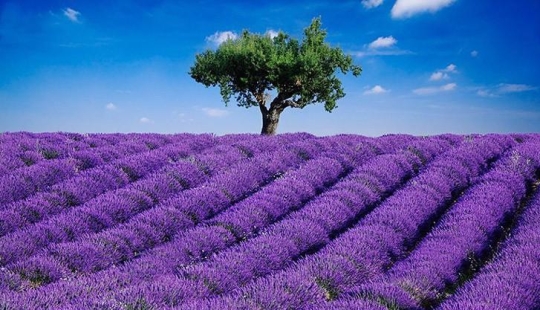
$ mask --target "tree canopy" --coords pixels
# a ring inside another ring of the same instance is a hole
[[[287,107],[300,108],[316,103],[324,103],[326,111],[331,112],[336,106],[337,100],[345,96],[341,81],[334,74],[339,70],[344,74],[351,71],[355,77],[361,74],[361,68],[353,63],[351,56],[345,55],[341,49],[325,43],[326,31],[321,28],[321,19],[316,17],[304,31],[304,37],[301,42],[282,32],[274,37],[251,33],[245,29],[238,39],[230,39],[221,44],[216,50],[208,50],[196,56],[195,64],[191,68],[189,72],[192,78],[206,86],[218,86],[222,97],[226,105],[234,95],[239,106],[248,107],[258,106],[263,116],[263,134],[275,134],[280,113]],[[270,94],[275,94],[273,100]]]

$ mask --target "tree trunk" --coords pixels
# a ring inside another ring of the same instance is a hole
[[[261,134],[264,135],[275,135],[276,133],[279,121],[280,113],[281,115],[282,110],[271,107],[269,110],[265,108],[263,110],[261,107],[262,119],[262,127]]]

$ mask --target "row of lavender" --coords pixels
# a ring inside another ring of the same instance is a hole
[[[20,132],[18,133],[8,133],[0,134],[0,177],[11,173],[22,168],[38,165],[47,165],[47,161],[58,159],[75,158],[82,166],[93,165],[113,160],[126,154],[140,152],[153,149],[177,141],[185,141],[192,138],[208,140],[212,135],[201,135],[179,134],[171,135],[149,134],[85,134],[63,133],[38,133]]]
[[[231,148],[231,143],[250,140],[258,137],[246,135],[234,135],[223,137],[217,137],[209,135],[192,135],[182,134],[169,136],[153,134],[124,135],[124,140],[113,139],[112,144],[97,144],[93,142],[84,140],[78,140],[79,144],[84,141],[93,147],[71,147],[73,141],[60,134],[55,135],[44,135],[42,139],[50,138],[48,151],[59,155],[47,160],[43,160],[7,171],[0,175],[0,210],[8,208],[13,202],[17,202],[37,193],[53,191],[62,193],[66,186],[54,187],[57,183],[61,183],[75,176],[91,178],[100,178],[99,173],[109,174],[113,170],[122,170],[112,172],[117,174],[123,172],[130,180],[137,179],[170,161],[176,161],[191,154],[195,154],[206,148],[220,144]],[[16,148],[10,147],[14,142],[10,143],[0,143],[0,152],[2,160],[12,162],[14,157],[20,157]],[[18,148],[26,149],[28,142],[22,139]],[[296,135],[301,139],[309,138],[309,135]],[[240,151],[247,151],[242,145],[237,145]],[[148,156],[154,157],[152,162],[149,162]],[[50,199],[60,199],[58,196]],[[12,135],[4,134],[3,137]],[[81,175],[83,171],[87,175]]]
[[[253,267],[253,256],[258,257],[272,257],[271,253],[280,253],[279,249],[291,247],[284,246],[288,244],[283,240],[283,236],[275,237],[283,243],[277,242],[271,238],[270,240],[261,239],[265,241],[254,240],[250,248],[248,245],[245,251],[237,250],[233,250],[231,254],[225,256],[218,266],[222,265],[222,268],[217,268],[211,263],[212,268],[202,267],[195,268],[203,274],[202,282],[205,286],[199,286],[199,290],[197,294],[207,297],[208,285],[211,289],[210,295],[215,294],[215,290],[218,290],[218,294],[231,289],[231,280],[233,286],[250,281],[245,279],[250,277],[249,269],[253,273],[255,273],[257,277],[265,274],[263,270],[268,269],[268,266],[279,265],[279,261],[271,260],[270,262],[260,258]],[[173,305],[194,296],[188,296],[190,291],[187,288],[197,287],[196,282],[191,281],[184,283],[180,280],[181,285],[177,286],[178,290],[173,293],[169,292],[168,294],[155,289],[159,287],[158,283],[166,285],[164,287],[178,285],[178,276],[172,278],[168,277],[160,278],[150,286],[145,286],[146,291],[141,293],[141,285],[138,286],[136,291],[128,290],[125,296],[132,296],[145,297],[143,304],[146,304],[147,300],[153,300],[150,304],[159,305],[160,308],[166,305]],[[323,288],[326,298],[337,292],[328,284],[328,279],[323,279],[315,277],[315,283]],[[328,265],[328,256],[310,267],[312,272],[316,273],[326,269],[333,264]],[[453,159],[457,157],[467,161],[467,157],[473,157],[478,154],[478,149],[472,149],[469,153],[457,154],[453,154],[447,158]],[[273,292],[269,296],[276,305],[283,306],[287,304],[280,301],[276,303],[276,296],[283,296],[283,292]],[[242,300],[233,299],[232,303],[227,304],[228,306],[239,307],[246,299],[247,294],[242,293]],[[248,308],[258,307],[263,308],[271,308],[271,304],[263,304],[258,303],[254,304],[249,304]],[[493,149],[487,149],[486,155],[488,160],[498,156],[497,152],[493,153]],[[486,158],[479,157],[476,163],[483,169],[487,168],[482,166],[486,163]],[[302,299],[297,297],[306,296],[304,292],[300,292],[294,299],[295,303]],[[211,304],[210,308],[218,308],[225,307],[225,304]],[[507,148],[512,144],[511,141],[503,141],[503,149]],[[356,244],[355,242],[342,249],[344,253]],[[257,249],[261,248],[261,244],[266,249],[264,253],[257,253]],[[453,166],[457,162],[447,162],[446,170]],[[310,213],[302,213],[303,216],[298,218],[298,220],[306,217],[310,218]],[[321,220],[325,223],[332,220],[336,221],[336,218],[329,218]],[[318,212],[328,212],[328,204]],[[309,231],[300,225],[300,231],[298,233]],[[285,262],[291,257],[285,256],[285,258],[281,258],[281,263]],[[198,273],[194,278],[200,282],[201,277]],[[198,303],[193,308],[198,308],[205,307]],[[318,300],[312,296],[309,300],[311,302]],[[218,286],[223,285],[225,281],[226,290]],[[335,225],[344,222],[343,218],[342,221],[337,221]],[[301,305],[295,304],[294,307],[304,307]],[[291,287],[287,285],[287,291],[290,291]],[[498,178],[499,181],[506,180],[503,178]],[[129,300],[129,297],[125,297],[124,301]],[[434,186],[433,180],[429,185]],[[186,273],[182,273],[181,276],[185,277]],[[200,288],[206,289],[201,293]],[[191,273],[190,280],[194,279]],[[474,164],[472,168],[475,172]],[[285,272],[289,275],[289,270]],[[321,242],[319,238],[317,242]],[[344,217],[342,212],[341,217]],[[239,279],[237,277],[244,277]],[[260,287],[258,283],[256,286]],[[188,271],[187,275],[190,276]]]
[[[506,270],[497,270],[497,264],[490,264],[489,260],[498,244],[509,232],[505,232],[516,219],[516,213],[522,208],[535,209],[536,199],[528,203],[527,187],[531,190],[531,183],[538,179],[540,164],[539,143],[527,143],[515,147],[494,164],[493,168],[475,181],[474,185],[465,192],[451,207],[424,238],[410,250],[405,257],[394,264],[390,269],[363,283],[356,283],[346,288],[344,297],[327,304],[328,308],[339,309],[354,306],[359,309],[373,309],[373,300],[393,309],[412,309],[433,308],[442,302],[444,309],[535,309],[540,305],[539,285],[529,280],[539,278],[538,267],[531,269],[523,269],[521,273],[507,274]],[[509,258],[515,264],[520,264],[520,258],[504,247],[497,254]],[[478,287],[473,291],[470,287],[485,277],[484,273],[488,273],[492,282],[490,286]],[[456,296],[444,302],[458,287],[461,302],[452,301]],[[507,277],[516,279],[513,283],[505,283]],[[521,227],[522,221],[517,219],[517,226]],[[407,218],[397,218],[409,222]],[[518,298],[521,293],[525,299]],[[532,263],[533,256],[528,260]]]
[[[178,135],[170,136],[150,134],[112,135],[95,135],[84,138],[78,135],[66,134],[37,134],[20,133],[16,134],[3,134],[0,138],[0,188],[3,192],[0,196],[0,204],[6,203],[23,198],[28,194],[61,180],[71,176],[78,171],[87,169],[122,157],[130,154],[134,154],[157,148],[175,141],[186,140],[186,135]],[[200,138],[209,141],[212,136],[206,135],[191,138]],[[22,188],[15,192],[10,191],[16,187]]]
[[[443,303],[440,308],[444,310],[457,309],[470,309],[474,310],[490,308],[505,309],[537,309],[540,304],[540,289],[538,285],[540,281],[540,231],[540,193],[536,193],[519,220],[519,224],[493,261],[480,271],[478,275],[462,287],[450,298]]]
[[[178,307],[183,308],[349,308],[353,307],[378,308],[382,304],[396,308],[432,306],[462,283],[448,275],[457,274],[465,268],[460,258],[479,260],[486,258],[484,242],[478,240],[473,257],[470,248],[454,251],[454,263],[447,266],[431,256],[449,235],[437,232],[440,225],[453,234],[462,222],[448,224],[447,217],[470,221],[474,212],[463,201],[485,201],[484,208],[499,207],[484,224],[472,221],[486,237],[488,246],[500,233],[497,228],[505,223],[528,195],[526,190],[538,169],[538,137],[533,135],[416,138],[409,136],[390,136],[374,139],[352,136],[317,138],[307,135],[286,135],[271,139],[246,135],[219,137],[221,144],[215,142],[157,165],[145,174],[128,177],[125,185],[99,192],[80,203],[69,204],[34,221],[8,231],[0,240],[4,261],[0,270],[0,298],[7,309],[40,308],[68,309],[93,308],[113,309]],[[503,187],[490,195],[480,195],[493,189],[493,183]],[[415,278],[417,268],[431,267]],[[435,268],[439,268],[430,283],[425,283]],[[168,146],[164,145],[145,152],[150,154]],[[471,298],[464,289],[456,295]],[[221,154],[214,162],[208,154]],[[487,218],[481,211],[477,218]],[[148,166],[142,159],[139,167]]]
[[[456,194],[468,186],[472,179],[487,169],[486,163],[496,158],[515,143],[511,138],[503,139],[499,138],[492,139],[486,138],[462,144],[455,149],[447,151],[440,155],[416,176],[412,178],[401,188],[352,226],[344,233],[337,236],[325,247],[316,253],[273,275],[247,284],[242,288],[224,296],[186,303],[182,308],[191,309],[232,308],[236,307],[269,309],[280,308],[293,308],[298,309],[320,307],[328,300],[336,299],[358,285],[384,273],[395,261],[399,261],[414,242],[420,238],[424,226],[432,220],[434,213],[443,212]],[[336,221],[332,213],[320,215],[327,221]]]
[[[125,226],[113,232],[109,231],[98,237],[86,238],[91,240],[90,253],[83,252],[90,247],[76,242],[64,243],[63,234],[53,234],[54,230],[66,231],[66,225],[79,229],[84,228],[83,234],[88,232],[88,223],[81,223],[77,216],[71,216],[66,220],[60,221],[53,219],[41,226],[34,235],[46,244],[41,244],[30,238],[23,239],[28,229],[19,233],[22,242],[12,238],[16,234],[9,234],[4,244],[4,257],[12,257],[3,272],[3,276],[10,289],[25,289],[25,278],[30,286],[45,284],[65,277],[65,272],[61,272],[63,266],[59,266],[58,259],[68,267],[70,272],[94,271],[105,267],[88,259],[107,253],[113,253],[113,257],[101,256],[101,262],[105,261],[107,266],[129,259],[129,255],[134,255],[145,248],[144,241],[151,246],[169,239],[171,236],[160,236],[151,239],[161,231],[173,228],[180,230],[193,226],[203,211],[199,210],[205,203],[207,199],[213,196],[224,196],[220,205],[210,206],[210,208],[227,208],[227,203],[238,199],[254,190],[252,183],[258,169],[268,174],[268,164],[281,165],[288,163],[295,158],[305,159],[321,155],[324,148],[333,150],[329,156],[334,157],[333,161],[345,166],[350,165],[352,161],[370,156],[384,148],[397,148],[396,144],[410,141],[413,137],[401,137],[382,139],[376,143],[369,141],[359,150],[358,142],[366,139],[355,137],[337,137],[333,139],[312,139],[314,143],[308,144],[302,142],[285,144],[286,152],[279,156],[277,151],[260,158],[253,156],[258,160],[251,163],[238,165],[238,169],[231,169],[223,175],[216,177],[211,184],[204,184],[201,191],[193,191],[171,203],[150,209],[148,217],[135,217]],[[135,229],[144,242],[140,243],[137,249],[127,249],[133,253],[115,253],[120,243],[126,243],[118,234],[124,232],[129,235],[129,229]],[[282,189],[288,188],[288,180],[283,179],[280,186],[275,186],[273,194],[277,197],[285,194]],[[309,169],[314,170],[323,162],[314,162],[303,173],[303,179],[306,180],[313,176]],[[25,257],[31,256],[48,243],[55,244],[44,252],[25,260]],[[72,228],[67,238],[78,240],[78,236]],[[191,206],[183,204],[198,196],[197,203]],[[347,144],[350,155],[348,159],[343,156]],[[278,149],[279,143],[270,140],[272,148]],[[321,170],[321,174],[332,173],[333,169]],[[225,153],[221,153],[220,159],[231,157]],[[299,180],[297,184],[300,188],[305,183]],[[238,190],[237,186],[244,187],[244,193]],[[292,175],[287,178],[291,180],[298,176]],[[219,210],[209,210],[208,215]],[[288,202],[284,202],[284,207],[289,207]],[[178,229],[178,223],[185,227]],[[108,212],[103,207],[100,212]],[[141,225],[146,225],[146,229],[141,229]],[[225,162],[223,166],[230,164]],[[59,242],[63,243],[56,247]]]
[[[153,234],[170,227],[184,226],[189,227],[200,221],[202,212],[198,209],[205,203],[205,197],[216,196],[214,209],[228,205],[231,201],[235,201],[283,171],[302,160],[291,152],[273,152],[259,156],[248,162],[234,158],[241,155],[232,150],[231,154],[222,152],[221,164],[233,164],[232,168],[224,173],[219,173],[205,182],[200,171],[191,171],[182,165],[181,176],[190,178],[186,183],[192,187],[185,192],[180,184],[166,178],[167,174],[159,173],[149,179],[145,184],[150,185],[142,189],[139,182],[135,182],[131,190],[140,193],[141,189],[155,199],[141,205],[140,201],[124,200],[116,205],[104,204],[92,205],[86,209],[98,214],[101,219],[97,227],[96,222],[82,223],[81,216],[77,212],[54,218],[48,229],[65,229],[67,223],[73,223],[79,230],[73,232],[68,239],[50,241],[57,244],[48,247],[48,252],[45,256],[53,256],[65,262],[72,272],[87,272],[100,270],[105,268],[103,260],[93,261],[88,258],[110,253],[109,243],[123,235],[133,235],[133,230],[139,231],[141,222],[146,223],[159,220],[154,226],[161,225],[151,230]],[[107,262],[108,265],[132,258],[124,256],[134,254],[170,238],[170,231],[163,236],[144,236],[146,242],[132,249],[131,254],[125,253],[111,262]],[[28,247],[18,247],[20,253],[30,253]],[[187,203],[195,199],[199,203],[188,207]],[[115,197],[126,189],[122,189],[111,193]],[[81,255],[84,251],[84,261],[77,260]],[[42,252],[37,262],[43,261],[44,257]],[[182,208],[182,214],[174,209]],[[16,259],[20,264],[22,256]],[[89,241],[92,245],[85,244]]]
[[[204,178],[239,160],[254,155],[249,153],[250,144],[252,149],[273,147],[274,143],[269,144],[244,137],[228,137],[224,138],[223,143],[207,150],[203,150],[213,144],[206,136],[196,136],[179,144],[125,157],[110,165],[102,165],[53,186],[49,192],[40,193],[11,205],[0,213],[0,226],[2,230],[0,241],[0,264],[4,265],[20,260],[20,255],[31,255],[47,244],[74,238],[86,231],[93,231],[105,228],[117,221],[122,221],[131,217],[129,212],[136,212],[137,208],[147,209],[157,202],[179,190],[202,182]],[[231,146],[232,142],[239,142],[235,147]]]
[[[233,156],[237,156],[239,152],[246,156],[254,156],[248,152],[250,145],[242,145],[247,143],[248,137],[234,136],[219,139],[222,145],[217,148],[217,139],[207,135],[193,137],[152,150],[130,155],[125,152],[123,157],[107,164],[103,164],[87,170],[81,171],[71,166],[62,168],[58,162],[51,163],[48,170],[43,168],[41,173],[36,173],[32,167],[27,169],[20,169],[0,180],[2,189],[1,193],[10,200],[17,200],[8,204],[0,205],[0,236],[45,219],[66,209],[86,202],[108,191],[125,187],[129,183],[143,178],[172,162],[184,161],[189,160],[196,163],[206,173],[210,173],[209,169],[218,170],[222,162],[216,154],[223,155],[229,149],[233,150]],[[39,191],[39,187],[32,183],[36,175],[45,180],[36,183],[49,183]],[[56,173],[64,168],[71,171],[67,174]],[[232,143],[234,139],[240,141],[234,147],[227,144]],[[216,146],[205,153],[200,152],[212,146]],[[30,196],[25,199],[16,199],[17,196]],[[272,147],[271,142],[266,140],[266,147]],[[175,171],[168,171],[173,177]],[[261,144],[253,140],[251,144]],[[148,141],[140,141],[141,145]],[[20,194],[11,195],[15,191]],[[34,175],[33,179],[27,176]]]
[[[11,228],[15,231],[7,231],[0,240],[1,245],[0,263],[4,265],[20,259],[19,253],[30,255],[34,253],[33,246],[38,249],[53,241],[46,240],[41,244],[42,236],[64,238],[74,238],[77,229],[99,230],[105,228],[112,222],[126,220],[131,217],[130,208],[135,212],[137,208],[147,209],[156,203],[167,198],[180,190],[203,182],[205,178],[217,173],[229,165],[255,155],[250,153],[259,148],[273,147],[275,143],[267,144],[256,141],[245,141],[235,147],[229,145],[230,140],[224,145],[219,145],[192,156],[186,157],[189,153],[175,145],[171,148],[155,150],[141,155],[129,156],[112,166],[98,167],[92,171],[97,173],[84,174],[67,180],[54,186],[51,192],[38,195],[13,206],[5,212],[1,226]],[[181,156],[176,160],[171,163],[172,156]],[[18,243],[22,239],[36,239]],[[27,221],[16,222],[20,217]],[[129,170],[129,176],[122,172]],[[246,151],[251,143],[251,150]],[[20,248],[19,243],[26,244]],[[67,196],[70,199],[60,199]],[[33,216],[23,216],[28,213]],[[295,145],[289,145],[294,149]],[[115,209],[110,209],[112,205]]]
[[[100,279],[114,277],[116,283],[121,282],[123,286],[98,286],[94,283],[85,283],[83,292],[88,292],[88,286],[95,289],[94,295],[87,297],[85,306],[91,308],[98,304],[106,304],[108,308],[121,307],[132,302],[134,296],[140,300],[150,301],[161,306],[179,303],[189,294],[197,294],[205,281],[193,281],[172,276],[180,266],[189,266],[208,259],[210,254],[222,251],[238,242],[255,236],[261,230],[295,209],[308,210],[307,214],[322,214],[338,197],[339,191],[331,191],[332,196],[325,191],[317,196],[317,189],[321,190],[338,179],[340,174],[347,171],[348,159],[339,163],[329,158],[344,153],[326,153],[323,157],[309,162],[266,187],[207,222],[204,226],[187,231],[177,239],[147,255],[142,259],[126,265],[122,272],[106,273],[101,275]],[[213,266],[206,269],[207,273],[213,275],[222,271],[233,272],[228,264],[242,265],[244,259],[249,260],[257,249],[265,253],[257,253],[260,258],[271,258],[273,253],[284,253],[280,243],[273,243],[274,238],[284,239],[283,233],[292,233],[298,228],[296,221],[302,217],[298,214],[294,219],[278,221],[282,228],[276,231],[274,236],[268,238],[261,249],[260,237],[242,243],[241,251],[235,248],[218,255],[225,255],[218,270]],[[297,253],[278,257],[281,261],[273,261],[273,268],[268,268],[268,260],[257,261],[257,265],[243,265],[260,275],[264,275],[257,266],[266,266],[268,273],[282,264],[288,263],[290,259],[310,249],[320,236],[315,235],[298,241]],[[347,175],[343,180],[351,178],[372,178],[373,173],[377,174],[389,158],[385,156],[379,156],[376,163],[369,164],[371,159],[361,171]],[[397,181],[412,169],[412,164],[405,164],[408,157],[411,161],[415,156],[409,153],[394,159],[404,166],[397,166]],[[342,195],[352,186],[340,181],[336,186],[346,186],[340,190]],[[215,236],[221,238],[202,240],[201,236]],[[224,285],[233,286],[239,284],[237,279]],[[231,261],[231,256],[240,256],[241,263],[237,260]],[[73,307],[80,306],[80,298]],[[306,229],[317,227],[309,224]],[[310,200],[306,205],[305,200]]]
[[[33,167],[18,170],[2,179],[10,178],[11,181],[19,180],[16,185],[11,184],[10,191],[3,191],[6,195],[10,192],[15,192],[28,197],[0,206],[0,237],[16,230],[49,218],[54,215],[84,203],[106,192],[122,188],[137,180],[143,179],[152,173],[168,165],[172,162],[176,162],[180,165],[188,156],[199,153],[215,144],[212,140],[205,137],[201,139],[194,139],[179,143],[175,143],[152,150],[143,151],[135,154],[126,153],[121,157],[110,162],[101,164],[89,169],[83,170],[71,169],[69,174],[55,174],[55,171],[60,170],[58,162],[51,162],[50,169],[42,169],[41,171],[54,177],[45,177],[41,184],[48,182],[48,186],[43,187],[40,191],[32,190],[35,185],[25,186],[32,183],[33,178],[27,178],[26,175],[39,175],[43,177],[43,173],[34,174]],[[10,184],[6,181],[4,187]],[[69,158],[67,162],[74,162]]]

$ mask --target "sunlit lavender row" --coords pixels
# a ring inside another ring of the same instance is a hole
[[[540,135],[442,135],[425,137],[390,135],[374,138],[352,135],[318,137],[308,134],[284,134],[271,137],[247,134],[219,136],[205,135],[26,133],[0,133],[0,309],[435,309],[535,309],[540,307],[540,269],[538,265],[538,212],[540,169]]]

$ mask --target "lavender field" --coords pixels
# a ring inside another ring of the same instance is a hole
[[[247,134],[217,136],[206,134],[113,134],[31,133],[0,133],[0,309],[415,309],[540,309],[540,300],[540,160],[540,134],[493,135],[444,135],[424,137],[393,135],[371,138],[355,135],[317,137],[304,133],[279,135],[271,137]]]

